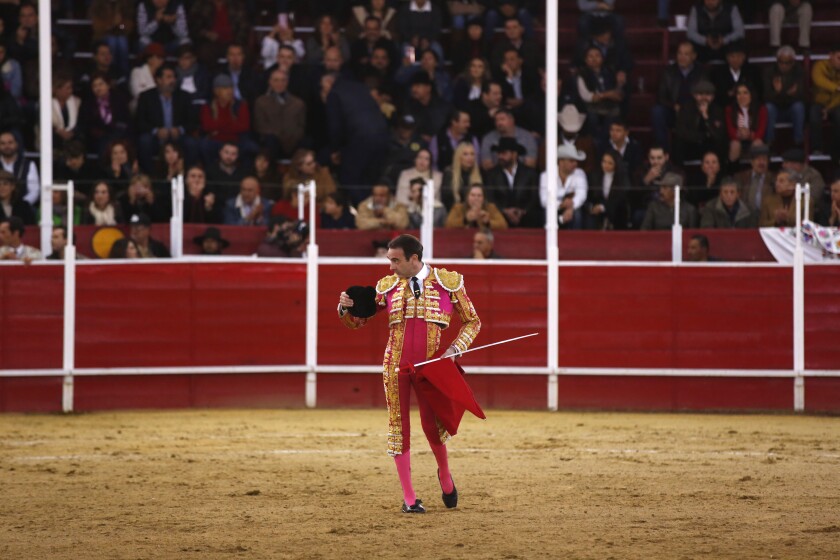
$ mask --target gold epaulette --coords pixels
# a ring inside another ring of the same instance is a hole
[[[378,281],[375,289],[378,294],[384,294],[388,292],[396,286],[399,280],[399,278],[396,274],[384,277]]]
[[[435,268],[434,273],[440,285],[446,290],[450,292],[455,292],[459,290],[463,287],[463,275],[454,271],[450,271],[440,268]]]

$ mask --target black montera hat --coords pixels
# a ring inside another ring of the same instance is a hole
[[[376,305],[375,301],[376,293],[375,289],[371,286],[351,286],[346,291],[347,295],[352,299],[354,303],[353,307],[348,308],[348,312],[352,315],[359,318],[367,318],[373,316],[376,311]]]

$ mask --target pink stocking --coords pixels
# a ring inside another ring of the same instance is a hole
[[[404,500],[407,505],[412,506],[415,502],[416,498],[411,479],[411,474],[410,451],[405,451],[401,454],[397,455],[394,457],[397,470],[404,496]]]
[[[435,456],[438,465],[440,482],[442,491],[446,494],[452,493],[454,486],[448,464],[448,456],[446,446],[443,444],[429,444]]]

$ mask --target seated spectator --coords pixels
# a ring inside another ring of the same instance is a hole
[[[5,44],[0,43],[0,77],[4,88],[19,105],[23,99],[23,78],[21,66],[17,60],[8,56],[7,49]]]
[[[708,151],[703,155],[699,172],[688,178],[687,183],[684,187],[683,194],[683,199],[691,203],[701,211],[708,202],[718,197],[723,175],[721,168],[720,160],[717,154],[712,151]]]
[[[485,61],[485,66],[489,71],[489,65],[486,61],[487,55],[487,42],[484,36],[482,21],[477,18],[470,18],[466,25],[466,33],[453,36],[453,43],[449,52],[452,59],[451,71],[456,75],[469,71],[471,62],[477,58]],[[485,79],[490,79],[488,75]]]
[[[352,11],[352,17],[347,27],[346,34],[352,39],[364,36],[367,30],[366,25],[370,17],[374,17],[379,20],[381,27],[381,34],[384,38],[393,40],[396,33],[397,11],[393,8],[387,5],[387,0],[369,0],[360,5],[353,6]]]
[[[114,141],[130,137],[132,129],[128,99],[121,89],[112,89],[106,74],[96,73],[91,76],[90,83],[90,90],[82,101],[80,112],[80,125],[83,129],[86,144],[89,151],[103,157],[105,148]]]
[[[388,76],[393,73],[395,63],[399,56],[397,47],[383,28],[383,20],[375,16],[368,16],[363,23],[363,32],[356,38],[351,43],[349,56],[345,56],[357,72],[371,64],[376,50],[382,48],[387,55],[389,64],[387,71]]]
[[[385,229],[402,230],[408,227],[409,219],[406,207],[396,201],[387,185],[375,184],[371,190],[371,196],[361,202],[357,208],[356,227],[361,230]]]
[[[63,149],[67,142],[78,139],[82,136],[82,132],[79,120],[80,115],[81,101],[77,96],[73,95],[73,84],[70,76],[57,75],[53,82],[52,113],[53,141],[54,149],[59,151]]]
[[[519,21],[523,28],[523,36],[532,40],[535,34],[533,19],[533,15],[529,11],[524,0],[484,0],[487,7],[485,14],[485,29],[484,33],[486,37],[491,38],[498,27],[504,27],[503,23],[511,19],[515,19]]]
[[[240,157],[251,158],[258,150],[258,146],[249,138],[250,132],[250,113],[248,102],[244,100],[240,101],[235,100],[233,94],[233,83],[228,75],[220,74],[213,81],[213,99],[207,104],[201,107],[200,119],[201,123],[201,132],[205,135],[200,141],[200,148],[203,160],[207,166],[216,159],[219,149],[226,143],[236,143],[240,149]]]
[[[224,209],[224,224],[229,225],[264,226],[268,225],[271,208],[274,204],[272,200],[264,199],[260,196],[261,191],[259,182],[255,177],[247,176],[240,181],[239,194],[235,197],[227,200]]]
[[[153,159],[158,153],[163,143],[169,140],[179,142],[183,148],[187,165],[192,165],[197,160],[198,146],[191,133],[197,128],[189,95],[176,88],[176,76],[173,68],[168,66],[160,66],[155,73],[156,87],[141,94],[137,104],[136,121],[136,129],[138,133],[138,157],[140,166],[147,174],[154,171]]]
[[[162,193],[156,192],[149,177],[142,174],[132,176],[126,191],[117,198],[121,209],[128,215],[142,214],[149,217],[153,223],[161,223],[168,222],[171,217],[170,199]]]
[[[805,51],[810,50],[810,43],[811,25],[813,14],[811,3],[807,0],[774,0],[771,5],[769,11],[770,46],[774,48],[781,46],[781,31],[783,23],[797,23],[799,28],[798,46]]]
[[[811,200],[817,209],[826,207],[826,185],[823,177],[817,169],[809,165],[808,158],[803,150],[798,148],[792,148],[782,153],[782,169],[791,171],[794,176],[799,177],[799,182],[810,187]]]
[[[737,40],[743,40],[745,36],[744,24],[737,6],[721,0],[702,0],[702,4],[698,3],[690,9],[687,24],[687,37],[694,45],[702,62],[723,58],[725,46]]]
[[[519,52],[511,46],[504,53],[501,66],[495,69],[497,81],[502,84],[506,107],[516,110],[522,107],[527,97],[533,95],[539,87],[539,77],[536,70],[532,70],[523,66],[523,60]]]
[[[642,152],[640,144],[636,139],[629,136],[629,126],[625,120],[620,118],[614,120],[610,125],[608,142],[599,150],[601,154],[611,150],[616,152],[621,158],[621,161],[624,165],[626,174],[629,182],[629,177],[635,177],[642,162]]]
[[[522,159],[523,164],[532,167],[536,167],[537,151],[537,144],[532,134],[520,127],[516,126],[516,121],[512,112],[507,109],[499,109],[494,116],[495,128],[483,136],[481,142],[481,167],[486,171],[491,169],[497,164],[496,153],[491,149],[504,137],[513,138],[526,149]]]
[[[127,82],[128,72],[122,74],[113,62],[113,55],[110,47],[105,42],[99,41],[93,43],[91,50],[93,55],[90,65],[84,69],[78,79],[77,89],[81,91],[91,86],[91,81],[94,74],[100,74],[105,76],[111,89],[114,90],[119,89],[123,94],[128,95]]]
[[[261,88],[261,78],[246,61],[245,48],[240,44],[232,44],[227,46],[226,57],[226,63],[219,74],[229,76],[233,90],[233,99],[240,103],[247,102],[249,108],[253,107],[257,96],[265,92],[267,88]]]
[[[0,170],[0,220],[12,217],[17,217],[26,225],[36,225],[36,215],[31,206],[24,200],[19,197],[16,191],[16,183],[14,175],[5,170]]]
[[[441,201],[447,209],[451,209],[453,205],[466,200],[466,191],[470,184],[482,184],[482,173],[477,160],[477,154],[472,143],[461,142],[456,148],[453,157],[452,165],[444,171],[441,187]]]
[[[621,156],[615,150],[608,150],[600,157],[600,168],[596,171],[589,175],[585,219],[586,229],[601,230],[626,230],[629,222],[627,194],[630,188],[630,181],[626,167],[623,163]]]
[[[268,83],[272,72],[278,68],[286,71],[289,78],[289,83],[288,90],[293,94],[302,100],[310,99],[312,94],[311,89],[311,79],[309,69],[298,62],[294,49],[285,45],[281,45],[277,52],[275,64],[271,65],[263,72],[258,90],[261,94],[269,89]]]
[[[77,196],[82,196],[86,197],[90,194],[95,180],[101,176],[101,172],[98,171],[92,163],[86,160],[84,146],[79,142],[69,142],[64,151],[62,160],[56,164],[54,172],[54,178],[56,182],[64,182],[73,181]]]
[[[490,81],[490,74],[486,59],[479,57],[474,57],[469,60],[467,68],[456,77],[453,83],[453,102],[456,108],[468,112],[471,102],[480,99],[483,85]]]
[[[505,258],[494,251],[494,236],[491,230],[484,228],[475,233],[473,237],[473,251],[472,258],[477,260],[496,259],[500,259]]]
[[[425,74],[431,80],[433,89],[432,97],[437,98],[451,105],[453,97],[452,86],[450,75],[441,65],[439,57],[433,50],[428,49],[419,53],[416,64],[404,65],[396,74],[395,79],[398,83],[404,85],[409,83],[413,86],[415,82],[414,78],[419,74]]]
[[[651,121],[655,140],[657,144],[666,147],[670,146],[669,131],[673,129],[676,123],[677,115],[682,107],[691,101],[693,88],[700,81],[705,79],[705,72],[701,65],[696,63],[697,54],[691,41],[681,41],[677,47],[675,63],[668,66],[662,74],[660,79],[656,104],[651,108]]]
[[[138,173],[138,165],[137,161],[134,157],[131,145],[125,140],[118,140],[111,143],[110,147],[106,150],[106,157],[103,163],[103,172],[99,177],[106,180],[116,189],[127,187],[130,180],[134,175]]]
[[[395,112],[397,106],[403,104],[403,92],[401,86],[394,80],[391,65],[392,58],[388,49],[383,46],[375,46],[371,54],[367,64],[356,70],[357,74],[366,83],[371,83],[383,98],[378,102],[380,106],[393,107]],[[383,112],[390,121],[393,114],[386,113],[383,107]]]
[[[738,173],[736,177],[739,187],[740,199],[750,210],[753,215],[757,216],[762,204],[762,200],[775,189],[775,176],[769,172],[769,148],[765,145],[753,145],[749,151],[751,168]]]
[[[790,47],[784,46],[777,51],[776,64],[766,67],[763,76],[763,96],[765,100],[768,116],[767,129],[764,140],[767,145],[772,145],[775,138],[775,131],[776,123],[782,120],[793,124],[794,143],[798,146],[803,145],[805,119],[804,74],[802,66],[795,60],[796,52]]]
[[[141,49],[154,42],[163,45],[167,53],[171,55],[175,54],[179,47],[190,42],[189,32],[185,8],[181,0],[144,0],[137,3],[137,20],[138,42]]]
[[[60,190],[51,190],[52,204],[52,209],[51,222],[53,226],[64,226],[68,224],[69,213],[68,196],[66,191]],[[80,225],[82,210],[79,205],[74,204],[73,225]],[[40,224],[43,221],[40,207],[36,209],[36,222]]]
[[[405,47],[412,47],[418,52],[431,48],[437,51],[439,58],[443,58],[444,53],[439,41],[442,28],[442,15],[439,7],[430,0],[414,0],[409,3],[405,3],[398,9],[397,18],[397,30]]]
[[[478,139],[470,133],[471,122],[469,113],[455,108],[449,118],[449,126],[439,132],[434,136],[429,144],[429,151],[432,155],[433,167],[441,171],[451,165],[455,149],[462,142],[472,143],[477,153],[479,149]]]
[[[259,137],[260,143],[268,149],[273,159],[291,156],[297,149],[306,132],[306,106],[302,100],[288,92],[288,74],[283,70],[278,68],[271,73],[268,92],[258,98],[255,105],[254,118],[254,131]]]
[[[122,75],[128,75],[130,50],[129,39],[134,35],[135,25],[135,2],[131,0],[92,0],[88,5],[88,14],[92,24],[92,41],[103,41],[108,44],[114,57],[114,63]]]
[[[303,62],[306,56],[306,49],[302,40],[294,37],[294,27],[287,24],[279,23],[272,27],[271,31],[263,37],[260,48],[260,54],[264,68],[269,68],[275,61],[280,48],[284,47],[290,49],[294,54],[295,60]],[[322,59],[323,53],[321,55],[316,61],[317,63]]]
[[[323,14],[316,21],[315,30],[314,34],[308,37],[305,46],[306,56],[305,54],[304,61],[309,64],[316,64],[321,62],[327,49],[334,47],[340,48],[343,60],[350,60],[350,48],[339,27],[332,15],[328,14]]]
[[[510,227],[542,227],[544,223],[544,213],[538,205],[537,188],[539,179],[535,169],[520,164],[519,158],[525,154],[525,148],[513,138],[503,137],[491,148],[497,157],[497,165],[488,171],[485,186],[488,199],[497,205]]]
[[[686,249],[686,262],[699,262],[716,261],[721,260],[709,256],[710,247],[708,238],[704,235],[700,234],[696,234],[692,236]]]
[[[178,143],[170,141],[165,143],[162,150],[161,171],[157,176],[163,179],[163,183],[167,188],[171,183],[172,179],[184,174],[185,170],[185,164],[183,151]]]
[[[229,246],[229,241],[223,238],[220,230],[216,227],[207,227],[202,235],[193,238],[193,243],[201,247],[200,254],[206,256],[218,256],[222,255],[222,251]]]
[[[585,160],[586,154],[570,145],[565,144],[558,146],[557,154],[558,184],[557,196],[558,224],[561,229],[583,229],[584,221],[583,210],[588,194],[588,187],[586,175],[582,170],[578,168],[578,163]],[[539,194],[541,206],[546,209],[548,197],[548,171],[541,173]]]
[[[183,223],[222,223],[223,201],[207,186],[206,175],[202,167],[196,165],[189,168],[186,172],[183,207]]]
[[[795,227],[797,219],[795,198],[796,184],[802,180],[791,171],[784,169],[779,171],[776,177],[775,191],[763,199],[758,222],[759,227]],[[813,216],[814,199],[812,196],[808,215]],[[805,206],[803,201],[801,210],[803,221],[805,216]]]
[[[749,85],[743,83],[736,85],[736,102],[726,107],[726,119],[728,134],[730,140],[729,153],[729,163],[736,163],[740,160],[741,154],[749,150],[749,146],[756,144],[763,144],[767,126],[767,111],[765,106],[759,103]]]
[[[156,75],[159,69],[164,66],[165,58],[165,51],[162,45],[158,43],[151,43],[144,48],[140,57],[142,64],[134,68],[131,72],[129,84],[129,91],[131,95],[131,104],[132,108],[136,108],[142,93],[153,89],[157,86],[156,79]]]
[[[65,226],[58,225],[52,227],[51,244],[52,252],[45,258],[48,260],[64,260],[65,256],[65,250],[67,246],[67,230]],[[84,255],[77,255],[77,258],[84,259]]]
[[[44,256],[39,250],[31,246],[25,245],[22,241],[25,231],[24,223],[22,219],[16,216],[6,216],[0,220],[0,260],[12,260],[23,261],[26,265],[35,260],[41,260]]]
[[[835,178],[830,187],[830,203],[824,206],[824,209],[818,211],[814,219],[818,224],[830,227],[840,227],[840,178]]]
[[[91,200],[82,209],[81,223],[85,225],[106,226],[113,226],[124,223],[125,221],[120,204],[114,198],[112,189],[107,182],[101,181],[93,185]]]
[[[267,149],[261,149],[255,157],[253,167],[250,174],[256,177],[259,181],[261,185],[261,192],[268,198],[274,200],[279,200],[282,196],[282,175],[279,171],[270,154]]]
[[[323,207],[321,211],[321,228],[326,229],[356,229],[355,217],[344,196],[338,192],[330,192],[325,197]]]
[[[133,214],[129,220],[130,230],[130,237],[135,243],[140,258],[171,258],[171,254],[165,245],[161,242],[156,240],[151,237],[151,221],[148,215],[144,214]]]
[[[199,63],[195,51],[191,45],[184,45],[179,48],[177,53],[176,76],[176,87],[188,95],[192,105],[203,105],[211,97],[211,77],[206,67]]]
[[[199,59],[205,66],[210,67],[225,53],[224,48],[232,43],[243,45],[247,43],[249,34],[251,30],[245,8],[246,4],[238,1],[230,0],[194,0],[192,4],[189,16],[191,34]]]
[[[316,204],[322,205],[327,195],[337,190],[337,186],[328,167],[322,166],[318,163],[312,150],[304,149],[298,149],[293,156],[290,167],[283,181],[283,194],[282,199],[287,199],[291,196],[297,194],[298,185],[302,184],[306,185],[310,181],[314,181],[316,188]]]
[[[0,132],[0,169],[10,172],[14,176],[20,190],[20,195],[30,206],[34,207],[39,199],[41,187],[38,170],[34,162],[25,158],[24,153],[20,148],[15,134],[10,131]]]
[[[722,179],[719,196],[704,207],[701,213],[700,228],[754,228],[757,224],[757,216],[750,211],[748,206],[740,201],[737,181],[731,177]]]
[[[578,94],[587,107],[587,117],[593,136],[602,142],[607,135],[611,121],[621,114],[620,105],[624,98],[622,87],[618,82],[615,74],[603,65],[604,60],[600,50],[596,47],[589,47],[586,52],[585,66],[581,68],[577,80],[577,86]]]
[[[507,221],[493,202],[487,202],[483,187],[479,184],[469,186],[466,201],[454,204],[447,217],[445,227],[450,228],[466,228],[507,229]]]
[[[329,127],[329,147],[332,161],[338,165],[338,175],[340,184],[350,192],[350,197],[354,202],[361,199],[368,193],[368,187],[378,180],[381,174],[388,147],[389,129],[387,122],[367,87],[345,78],[339,78],[333,74],[324,77],[322,94],[326,103],[326,114]],[[444,122],[448,111],[444,111],[439,122]]]
[[[684,172],[671,161],[670,155],[666,149],[661,146],[653,145],[648,151],[647,160],[640,170],[639,177],[631,191],[629,198],[631,209],[631,219],[636,228],[641,224],[650,202],[655,199],[662,181],[667,174],[674,174],[680,177],[680,183],[684,178]]]
[[[761,78],[758,72],[747,60],[744,41],[737,41],[725,47],[725,56],[726,64],[713,66],[710,78],[715,87],[715,102],[722,107],[726,107],[736,101],[736,87],[740,84],[748,85],[756,100],[760,102],[761,86]]]
[[[296,220],[291,220],[281,217],[272,218],[268,226],[268,233],[257,249],[257,256],[262,257],[299,258],[304,256],[309,237],[309,226],[304,222]]]
[[[452,108],[451,104],[437,96],[434,90],[434,83],[425,72],[418,72],[411,77],[410,96],[405,106],[404,112],[413,115],[417,122],[417,131],[426,142],[430,141],[445,125]]]
[[[582,12],[578,21],[578,35],[585,40],[592,35],[593,22],[604,23],[612,32],[617,38],[623,38],[624,34],[624,21],[621,15],[615,13],[615,7],[616,0],[577,0],[578,9]]]
[[[823,121],[829,120],[833,126],[830,152],[832,160],[837,161],[840,156],[840,46],[836,46],[829,51],[828,59],[814,62],[811,74],[813,90],[813,102],[810,112],[810,145],[813,154],[823,153],[824,147],[822,125]]]
[[[588,52],[591,48],[595,48],[602,54],[602,66],[611,74],[615,76],[615,81],[622,94],[624,99],[621,104],[622,115],[626,117],[628,106],[627,99],[631,92],[628,82],[628,77],[635,65],[629,49],[622,38],[614,38],[612,29],[606,20],[597,19],[593,27],[593,35],[586,40],[578,42],[573,58],[575,68],[582,69],[586,67],[587,63],[586,59]]]
[[[210,186],[211,191],[217,193],[224,200],[234,197],[236,192],[238,192],[239,184],[246,175],[247,167],[240,161],[239,154],[239,148],[237,144],[230,142],[225,142],[219,150],[218,162],[208,167],[206,173],[207,177],[207,181]]]
[[[483,84],[480,97],[469,102],[468,111],[470,113],[471,125],[471,130],[474,135],[479,138],[490,132],[494,128],[495,124],[494,118],[496,113],[502,106],[503,101],[502,88],[499,83],[490,81]]]
[[[422,178],[415,178],[410,181],[409,188],[408,202],[406,206],[409,218],[408,229],[420,229],[423,222],[424,194],[424,190],[427,184],[426,180]],[[433,216],[432,220],[434,228],[444,227],[447,219],[447,212],[442,203],[438,200],[434,200],[433,205]]]
[[[705,152],[712,151],[721,154],[725,152],[727,139],[726,114],[722,108],[713,103],[715,87],[708,81],[701,80],[692,87],[692,99],[681,105],[677,121],[674,144],[674,159],[681,164],[687,160],[700,159]]]
[[[108,257],[110,259],[136,259],[141,258],[139,248],[137,243],[134,239],[128,238],[123,238],[115,241],[111,247]]]
[[[664,230],[671,229],[674,224],[675,216],[675,189],[682,181],[682,177],[674,173],[667,173],[662,179],[659,185],[659,197],[650,202],[640,229],[645,230]],[[686,201],[681,201],[679,221],[683,228],[693,228],[697,226],[698,222],[697,210],[692,204]]]
[[[417,178],[424,180],[432,180],[435,188],[435,200],[439,201],[441,196],[441,192],[442,172],[431,169],[431,152],[427,149],[420,149],[415,157],[414,166],[401,172],[397,182],[395,197],[398,203],[408,206],[410,195],[410,181]]]
[[[573,103],[568,103],[563,107],[558,116],[558,121],[560,128],[560,141],[563,145],[567,145],[578,151],[582,151],[586,158],[582,166],[584,173],[589,173],[595,170],[597,166],[596,149],[596,143],[591,134],[582,130],[587,119],[587,114],[579,112],[577,107]]]

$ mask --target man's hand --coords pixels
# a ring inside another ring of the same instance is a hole
[[[562,215],[563,219],[563,223],[567,225],[570,224],[573,220],[574,215],[574,211],[573,207],[569,207],[564,210]]]
[[[509,223],[514,226],[518,225],[520,223],[523,213],[524,213],[522,209],[513,207],[509,207],[502,210],[502,211],[506,218]]]
[[[210,211],[215,203],[215,194],[213,193],[209,193],[204,196],[204,205],[206,210]]]
[[[785,208],[780,208],[775,211],[775,222],[777,226],[780,226],[786,224],[788,219],[788,212]]]
[[[454,346],[450,346],[446,351],[443,356],[443,358],[449,358],[454,362],[456,358],[456,357],[460,355],[460,351],[455,348]]]
[[[341,307],[345,310],[354,307],[354,301],[350,298],[346,292],[341,292],[339,302]]]

